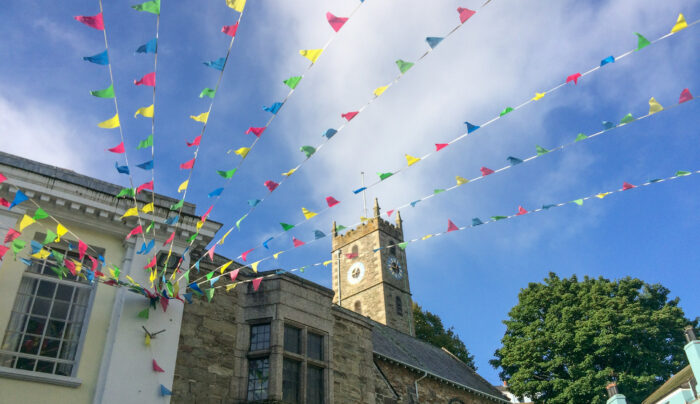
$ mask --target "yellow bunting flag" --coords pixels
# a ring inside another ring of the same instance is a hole
[[[406,153],[405,157],[407,161],[408,166],[411,166],[421,160],[420,158],[414,157],[407,154]]]
[[[281,251],[279,252],[278,252],[274,254],[273,255],[274,259],[276,259],[277,260],[279,256],[280,255],[285,251]]]
[[[55,241],[55,242],[59,242],[61,237],[67,233],[69,231],[63,225],[59,223],[57,226],[57,231],[56,229],[57,237]]]
[[[114,279],[118,279],[118,274],[114,271],[115,270],[110,268],[109,270],[110,274]]]
[[[675,33],[679,31],[688,27],[688,25],[682,13],[680,13],[677,19],[677,21],[673,27],[671,31],[671,33]]]
[[[199,230],[203,227],[204,223],[203,221],[199,221],[196,223],[196,227],[198,231]]]
[[[374,95],[378,97],[384,93],[389,86],[390,85],[384,85],[386,86],[379,87],[374,90]]]
[[[289,172],[282,173],[282,176],[287,176],[287,177],[292,175],[296,170],[296,168],[294,168],[288,171]]]
[[[147,332],[145,335],[145,340],[144,342],[146,346],[150,346],[151,340],[151,338],[149,334]]]
[[[154,204],[152,203],[151,203],[144,205],[142,208],[142,212],[145,213],[149,213],[154,211]]]
[[[149,278],[149,280],[151,284],[152,287],[153,285],[154,280],[157,278],[157,270],[155,267],[151,272]]]
[[[180,184],[178,188],[178,193],[180,193],[185,190],[186,190],[188,186],[189,180],[186,180]]]
[[[363,222],[369,221],[371,219],[366,217],[362,216],[361,216],[360,219]]]
[[[651,97],[649,101],[649,115],[659,112],[663,110],[663,107],[653,98],[655,97]]]
[[[228,261],[228,262],[222,265],[220,269],[220,273],[223,274],[226,269],[234,262],[232,261]]]
[[[326,266],[332,263],[332,260],[328,260],[323,262],[323,266]]]
[[[36,222],[33,218],[25,214],[22,219],[19,225],[19,231],[21,232],[27,227]]]
[[[226,287],[225,287],[227,292],[233,289],[237,286],[237,283],[233,283],[233,284],[226,285]]]
[[[318,214],[313,212],[312,212],[307,209],[303,207],[302,206],[302,211],[306,219],[308,220],[312,218]]]
[[[246,4],[246,0],[226,0],[226,2],[227,6],[228,6],[236,11],[241,12],[243,12],[243,10]]]
[[[133,278],[128,275],[126,275],[127,280],[131,283],[133,284],[137,284],[137,282],[135,282]]]
[[[138,115],[142,115],[143,117],[152,118],[154,117],[154,105],[150,105],[152,106],[138,108],[134,115],[135,119]]]
[[[534,97],[530,100],[535,101],[540,100],[542,98],[546,95],[546,91],[545,93],[536,93]]]
[[[465,184],[469,182],[469,180],[460,176],[456,176],[456,181],[458,186]]]
[[[208,118],[209,112],[204,112],[196,116],[191,115],[190,118],[198,122],[205,123],[206,123]]]
[[[51,254],[48,250],[42,249],[36,253],[31,255],[31,257],[39,259],[43,259],[41,260],[48,258]]]
[[[75,267],[76,273],[80,273],[82,269],[82,263],[79,262],[74,259],[72,259],[72,260],[75,265]]]
[[[120,127],[120,123],[118,114],[115,114],[115,116],[107,120],[100,123],[98,123],[98,127],[108,129],[112,129]]]
[[[422,240],[425,240],[430,238],[434,235],[430,234],[428,235],[424,236],[420,239]]]
[[[234,151],[234,154],[240,155],[243,158],[245,158],[249,152],[250,150],[250,148],[246,147],[242,147]]]
[[[251,269],[256,273],[258,272],[258,266],[260,262],[261,261],[257,261],[251,264],[250,265]]]
[[[599,198],[600,199],[602,199],[609,194],[610,194],[610,192],[606,192],[604,193],[600,193],[595,196]]]
[[[313,63],[315,63],[323,51],[323,49],[312,49],[310,50],[300,50],[299,52],[300,54],[308,59]]]
[[[138,214],[138,208],[134,207],[133,207],[129,209],[121,216],[121,219],[126,218],[124,217],[137,216]]]
[[[220,240],[218,243],[218,244],[223,245],[227,236],[231,233],[232,229],[232,228],[228,230]]]

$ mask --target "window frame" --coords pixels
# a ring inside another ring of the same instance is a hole
[[[265,393],[265,397],[259,400],[265,400],[269,399],[270,393],[270,379],[273,373],[272,349],[273,337],[273,322],[271,318],[264,318],[248,321],[248,347],[246,355],[246,386],[245,390],[246,394],[246,400],[250,401],[249,396],[251,392],[250,387],[251,361],[262,361],[267,360],[267,383]],[[267,348],[253,350],[252,341],[252,331],[254,327],[258,327],[261,326],[267,326],[269,331],[268,340]]]
[[[282,355],[283,359],[296,361],[300,364],[299,377],[300,388],[299,392],[298,403],[306,403],[308,396],[308,368],[311,366],[322,370],[321,382],[322,382],[321,390],[323,397],[323,403],[328,403],[329,398],[328,379],[330,365],[329,364],[328,355],[329,334],[320,330],[292,321],[284,321],[283,330],[288,326],[301,330],[301,353],[299,354],[286,350],[283,343]],[[322,360],[318,360],[310,357],[308,348],[309,334],[313,334],[321,337],[321,350]],[[282,373],[283,378],[280,384],[283,386],[284,382],[284,374]]]

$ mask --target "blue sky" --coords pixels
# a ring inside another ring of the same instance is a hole
[[[635,31],[652,40],[668,32],[681,11],[689,22],[700,18],[700,6],[687,1],[491,2],[370,106],[251,215],[217,252],[234,257],[279,231],[279,222],[295,223],[302,219],[300,208],[321,209],[330,194],[343,203],[289,234],[309,242],[315,228],[328,232],[333,219],[345,225],[358,222],[363,200],[350,191],[359,187],[361,170],[374,182],[376,172],[393,171],[405,165],[404,154],[421,155],[463,133],[465,120],[478,124],[556,84],[568,75],[594,67],[603,57],[620,54],[636,46]],[[563,276],[637,277],[667,286],[690,318],[700,315],[697,290],[699,179],[694,176],[576,206],[572,205],[412,244],[407,251],[413,299],[454,327],[475,357],[480,374],[498,385],[497,371],[487,365],[505,330],[501,322],[516,302],[518,291],[553,271]],[[95,124],[114,115],[112,102],[90,97],[88,91],[108,86],[107,69],[80,60],[104,48],[102,34],[75,22],[72,16],[97,14],[97,1],[46,2],[29,0],[5,5],[0,26],[0,113],[0,149],[126,186],[128,180],[114,171],[114,156],[102,151],[119,143],[117,133],[97,128]],[[529,157],[538,143],[547,149],[600,129],[602,120],[619,121],[625,114],[644,115],[651,95],[664,105],[674,104],[683,88],[700,95],[697,25],[628,57],[515,112],[374,188],[366,196],[378,198],[385,211],[454,184],[454,175],[473,178],[482,166],[500,168],[508,156]],[[396,77],[395,59],[414,60],[426,50],[425,36],[443,36],[457,24],[457,6],[478,9],[480,1],[366,1],[314,66],[234,178],[210,217],[229,228],[248,208],[246,200],[265,196],[264,180],[277,180],[304,157],[298,147],[317,144],[325,130],[343,123],[340,114],[360,108],[371,96],[373,90]],[[445,230],[448,217],[461,226],[478,217],[513,214],[520,205],[530,209],[620,187],[623,181],[634,183],[672,175],[677,170],[700,170],[697,130],[700,125],[700,106],[693,102],[439,196],[402,211],[406,239]],[[287,91],[281,80],[301,73],[308,64],[297,50],[321,47],[333,32],[324,19],[327,11],[344,17],[357,5],[357,1],[249,2],[210,118],[188,196],[202,214],[210,204],[206,194],[224,183],[214,170],[234,168],[239,158],[224,151],[248,145],[253,139],[244,129],[265,124],[269,116],[261,107],[282,99]],[[214,86],[218,72],[201,64],[225,55],[229,37],[219,33],[222,25],[231,25],[238,16],[220,0],[191,4],[162,0],[156,112],[156,191],[173,196],[186,175],[177,166],[192,157],[184,142],[197,136],[200,126],[187,117],[207,110],[208,100],[197,97],[202,88]],[[134,50],[155,35],[155,17],[129,9],[130,2],[105,2],[105,14],[117,95],[131,163],[148,160],[148,153],[134,148],[150,131],[150,120],[131,118],[137,108],[151,104],[151,90],[131,83],[152,70],[152,55],[134,55]],[[289,268],[329,259],[329,238],[281,256],[279,266]],[[305,277],[330,287],[330,270],[306,270]],[[289,248],[289,238],[272,241],[272,249]],[[150,178],[132,167],[138,184]],[[259,250],[252,260],[268,256]]]

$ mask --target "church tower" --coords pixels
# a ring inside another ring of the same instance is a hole
[[[332,264],[334,303],[410,335],[415,336],[412,312],[412,302],[409,284],[405,251],[397,246],[404,241],[400,213],[396,211],[396,225],[380,218],[380,208],[375,197],[374,216],[357,227],[340,236],[334,221],[332,232]]]

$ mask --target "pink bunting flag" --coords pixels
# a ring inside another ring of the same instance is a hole
[[[214,260],[214,255],[215,249],[217,244],[214,244],[211,249],[208,250],[207,253],[208,256],[213,263]]]
[[[9,207],[11,204],[11,202],[5,199],[0,197],[0,206]]]
[[[238,27],[238,22],[236,22],[236,24],[228,26],[223,26],[221,32],[232,37],[235,37]]]
[[[299,240],[294,237],[292,237],[293,244],[295,248],[298,247],[299,247],[305,244],[303,241]]]
[[[184,163],[180,164],[180,168],[183,169],[192,169],[194,165],[195,161],[195,158],[192,159]]]
[[[162,297],[158,300],[160,300],[160,303],[164,313],[165,311],[166,313],[169,302],[169,299]]]
[[[131,236],[144,233],[141,225],[139,225],[133,229],[127,234],[126,239],[128,240]]]
[[[352,120],[358,113],[359,115],[359,111],[352,111],[354,112],[350,112],[340,115],[348,121]]]
[[[528,213],[528,211],[524,208],[521,206],[519,206],[518,211],[519,212],[515,215],[518,216],[523,215]]]
[[[88,26],[98,30],[104,30],[103,15],[101,11],[100,13],[94,16],[75,16],[74,19]]]
[[[334,197],[330,196],[326,198],[326,202],[327,202],[329,208],[334,206],[340,203],[340,202],[335,199]]]
[[[163,244],[163,246],[164,246],[170,243],[174,240],[175,236],[175,232],[173,232],[169,237]]]
[[[8,247],[1,245],[0,246],[0,259],[1,261],[5,254],[9,249]]]
[[[84,241],[79,240],[78,244],[79,258],[81,260],[83,259],[88,248],[88,245],[83,242]]]
[[[494,171],[486,167],[481,167],[480,172],[481,170],[482,176],[486,176],[494,173]]]
[[[255,248],[248,250],[241,254],[241,256],[242,260],[247,262],[247,255],[251,252],[255,250]]]
[[[113,153],[121,154],[125,153],[125,147],[123,142],[120,143],[120,144],[114,147],[107,149],[109,151]]]
[[[444,143],[438,143],[440,144],[435,144],[436,148],[436,151],[439,151],[448,146],[448,144]]]
[[[448,221],[448,227],[446,232],[450,232],[459,230],[459,229],[449,218]]]
[[[156,72],[152,72],[145,75],[139,80],[134,80],[134,84],[138,86],[139,85],[151,86],[155,87],[156,83]]]
[[[245,134],[249,134],[252,133],[257,137],[259,138],[264,131],[265,131],[266,127],[251,127],[246,130]]]
[[[4,240],[4,244],[11,242],[21,235],[21,233],[14,229],[10,228],[5,236]]]
[[[568,83],[572,81],[576,84],[575,85],[577,84],[577,80],[581,77],[581,74],[579,73],[575,73],[575,74],[568,76],[566,80],[566,83]]]
[[[66,268],[68,268],[72,275],[75,276],[77,275],[75,263],[72,260],[66,259],[65,258],[63,263]]]
[[[679,104],[682,103],[689,101],[693,99],[693,97],[688,88],[685,88],[681,93],[679,99]]]
[[[195,146],[199,146],[201,141],[202,136],[200,135],[196,137],[195,138],[192,142],[186,142],[186,143],[188,147]]]
[[[96,271],[98,265],[98,261],[93,257],[89,255],[87,257],[89,258],[92,264],[91,269],[93,272]]]
[[[264,186],[268,188],[270,192],[272,192],[277,188],[279,184],[273,181],[269,180],[264,182]]]
[[[1,172],[0,174],[0,183],[1,183],[7,180],[7,179]]]
[[[235,269],[229,273],[230,278],[232,282],[235,281],[238,275],[239,271],[239,269]]]
[[[213,205],[211,205],[205,213],[205,214],[201,216],[201,220],[202,222],[206,221],[206,220],[208,216],[212,210],[213,209]]]
[[[136,188],[136,194],[137,194],[144,190],[153,190],[154,186],[153,180],[143,184]]]
[[[464,23],[476,13],[477,12],[466,8],[459,7],[457,10],[459,14],[460,21],[462,24]]]
[[[146,266],[144,266],[144,269],[148,269],[156,266],[157,262],[157,256],[156,258],[155,254]]]
[[[636,188],[636,186],[631,184],[627,182],[623,182],[622,188],[623,192],[624,190],[628,190],[634,188]]]
[[[359,253],[351,253],[349,254],[345,254],[347,259],[353,259],[358,257],[359,255]]]
[[[152,365],[153,371],[158,372],[165,372],[157,363],[155,359],[152,360]]]
[[[252,280],[252,284],[254,291],[258,291],[258,290],[263,279],[263,277],[259,277]]]
[[[390,217],[391,217],[392,213],[393,215],[394,210],[388,210],[387,212],[387,216]]]
[[[331,13],[327,12],[326,16],[329,23],[332,28],[337,33],[348,20],[348,18],[342,17],[337,17]]]

